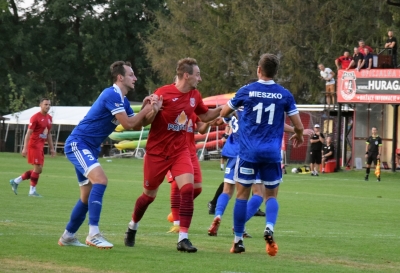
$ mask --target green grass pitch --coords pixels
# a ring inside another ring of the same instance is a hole
[[[46,157],[45,165],[37,189],[43,198],[28,197],[29,181],[20,183],[17,196],[12,191],[8,181],[31,168],[19,154],[0,153],[0,272],[191,272],[248,273],[263,272],[400,272],[400,174],[387,171],[382,171],[382,182],[377,182],[372,172],[368,183],[364,181],[364,171],[346,171],[328,174],[322,174],[318,177],[289,173],[285,175],[278,197],[280,208],[277,224],[275,228],[275,238],[279,246],[277,257],[270,257],[266,254],[263,233],[265,222],[264,217],[255,217],[248,222],[246,231],[254,237],[244,241],[246,252],[240,255],[228,253],[233,240],[232,229],[232,214],[234,199],[230,202],[222,221],[217,237],[208,237],[207,230],[213,217],[208,214],[207,203],[212,198],[217,187],[224,177],[217,161],[201,162],[203,174],[203,192],[195,201],[195,211],[188,237],[198,249],[197,253],[181,253],[176,250],[177,234],[166,234],[171,225],[166,219],[169,212],[169,184],[164,182],[155,201],[150,206],[140,224],[134,249],[123,246],[124,233],[130,219],[135,200],[142,193],[142,160],[130,158],[106,160],[99,159],[109,179],[109,183],[104,197],[100,229],[108,240],[115,245],[112,250],[100,250],[93,248],[59,247],[57,242],[65,227],[72,208],[79,197],[79,190],[72,165],[61,154],[55,158]],[[84,243],[88,230],[87,219],[78,232],[78,238]]]

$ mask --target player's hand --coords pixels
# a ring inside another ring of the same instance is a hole
[[[300,136],[296,134],[292,135],[294,136],[291,136],[289,140],[292,140],[292,144],[294,148],[298,147],[303,144],[304,140],[303,135]]]
[[[51,157],[55,157],[56,156],[56,152],[53,148],[50,152],[51,153]]]
[[[157,113],[158,111],[162,109],[163,99],[163,97],[162,96],[158,97],[157,95],[154,95],[152,98],[151,102],[152,110],[156,112]]]
[[[27,155],[27,151],[24,147],[21,153],[23,157],[26,157]]]
[[[223,118],[218,118],[210,122],[209,123],[210,126],[218,126],[224,124]]]
[[[312,136],[314,133],[315,132],[311,129],[304,129],[303,131],[303,135],[305,135]]]

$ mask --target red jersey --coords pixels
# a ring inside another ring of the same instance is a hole
[[[353,58],[351,56],[347,57],[343,56],[341,56],[337,58],[338,61],[341,65],[341,69],[345,69],[348,68]]]
[[[194,112],[191,117],[190,117],[188,121],[186,139],[189,147],[189,151],[191,155],[195,154],[197,153],[196,148],[195,138],[194,137],[195,127],[198,121],[199,123],[200,121],[200,120],[196,114]]]
[[[43,149],[45,141],[47,140],[47,136],[50,130],[51,130],[52,122],[52,117],[48,114],[43,115],[43,114],[39,112],[35,114],[30,118],[30,123],[28,129],[32,129],[33,131],[30,137],[28,144],[28,148]]]
[[[364,56],[366,55],[364,51],[364,48],[368,48],[369,52],[369,53],[373,53],[373,49],[369,46],[365,45],[364,47],[358,47],[359,52]]]
[[[159,96],[163,96],[163,106],[162,110],[158,112],[151,126],[146,147],[146,152],[149,154],[166,157],[174,156],[184,149],[187,149],[188,146],[186,138],[188,122],[193,113],[200,115],[208,112],[208,107],[203,102],[200,92],[195,89],[185,93],[180,92],[175,86],[175,84],[171,84],[162,87],[156,90],[155,94]]]

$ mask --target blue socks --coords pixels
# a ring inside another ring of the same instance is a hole
[[[218,198],[215,212],[215,216],[220,215],[222,216],[223,215],[228,203],[230,199],[229,195],[225,193],[222,193]]]
[[[269,198],[265,203],[266,207],[266,223],[267,227],[269,225],[273,227],[276,223],[278,214],[279,206],[279,205],[276,199],[276,198],[271,197],[273,198]]]
[[[255,216],[254,215],[258,210],[263,201],[263,197],[262,197],[258,195],[253,195],[249,201],[248,200],[247,208],[246,223],[251,217]]]
[[[89,197],[88,203],[89,213],[89,225],[94,226],[98,226],[98,224],[102,207],[102,201],[104,193],[106,189],[106,185],[98,184],[93,184]]]
[[[80,199],[79,199],[72,211],[70,218],[70,220],[66,226],[66,230],[71,233],[76,233],[77,231],[84,221],[88,210],[88,205],[83,203]]]
[[[234,208],[234,227],[235,235],[239,237],[243,236],[245,226],[246,218],[247,205],[248,201],[246,200],[236,199],[235,205]]]

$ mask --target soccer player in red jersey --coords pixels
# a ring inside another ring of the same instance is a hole
[[[194,174],[194,194],[193,199],[200,195],[202,188],[202,177],[201,170],[199,162],[197,155],[195,139],[195,127],[197,127],[197,131],[201,134],[206,134],[210,126],[210,123],[203,123],[194,112],[190,118],[189,117],[187,128],[186,138],[189,148]],[[171,172],[168,172],[166,177],[171,186],[170,199],[171,205],[171,209],[173,224],[168,233],[178,233],[180,228],[179,212],[180,204],[180,195],[179,188],[176,182],[172,176]]]
[[[31,116],[29,127],[24,140],[24,144],[22,152],[22,156],[27,157],[28,163],[33,165],[33,170],[28,170],[18,177],[10,180],[10,184],[15,194],[17,194],[18,185],[24,180],[30,179],[30,187],[29,196],[34,197],[42,197],[36,191],[36,186],[38,182],[40,173],[41,174],[44,163],[44,154],[43,150],[46,139],[47,140],[52,158],[56,155],[53,145],[52,136],[50,132],[52,124],[52,117],[48,114],[51,104],[50,100],[46,98],[42,98],[40,102],[41,111]]]
[[[186,58],[178,61],[176,70],[178,78],[176,84],[172,84],[161,87],[155,91],[155,94],[163,97],[163,107],[162,111],[158,112],[153,122],[150,130],[146,147],[146,154],[144,158],[144,186],[143,193],[136,201],[131,220],[125,235],[125,245],[131,247],[135,245],[135,238],[139,222],[143,216],[147,208],[154,200],[157,194],[158,189],[168,171],[170,170],[179,188],[181,197],[179,214],[180,222],[180,226],[179,237],[177,247],[178,251],[196,252],[197,248],[192,245],[188,238],[188,233],[193,213],[193,201],[194,187],[193,166],[191,160],[189,148],[186,139],[186,130],[189,118],[194,112],[204,122],[208,122],[213,120],[218,117],[222,107],[210,109],[204,104],[200,93],[196,88],[201,79],[199,67],[196,60],[192,58]]]

